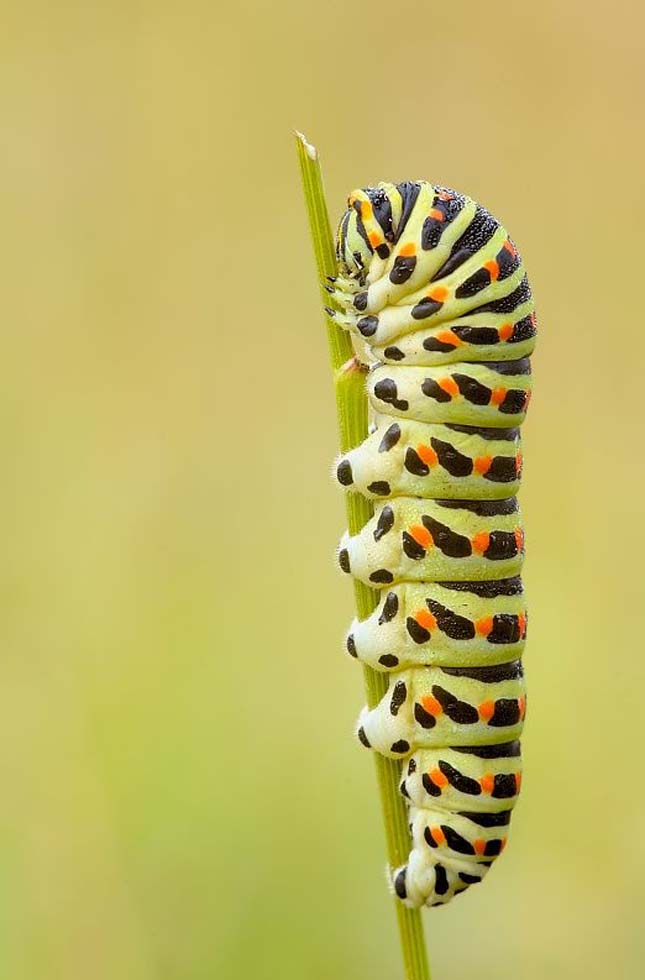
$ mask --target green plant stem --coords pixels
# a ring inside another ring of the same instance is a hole
[[[368,414],[365,387],[365,368],[355,359],[349,335],[335,324],[332,317],[326,317],[331,363],[334,379],[341,451],[345,452],[359,444],[367,436]],[[314,249],[323,305],[330,306],[330,298],[324,287],[325,278],[336,275],[336,261],[318,154],[301,134],[297,133],[297,147],[311,235]],[[405,803],[399,792],[400,764],[374,752],[378,783],[383,813],[389,866],[391,870],[406,862],[410,848],[410,840]],[[411,910],[395,899],[395,905],[406,980],[431,980],[419,910]],[[346,497],[347,524],[350,534],[357,534],[372,514],[371,502],[356,492],[347,492]],[[372,708],[380,701],[387,689],[386,676],[364,665],[364,681],[368,706]],[[355,603],[359,619],[365,619],[377,605],[377,593],[354,578]]]

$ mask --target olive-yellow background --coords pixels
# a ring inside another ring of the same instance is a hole
[[[321,149],[334,222],[351,187],[383,179],[427,178],[467,191],[500,216],[520,245],[537,296],[541,336],[534,362],[536,391],[525,433],[524,509],[531,618],[525,788],[508,849],[484,885],[425,918],[437,980],[645,976],[645,896],[643,647],[642,250],[644,221],[642,109],[645,16],[636,3],[366,3],[322,2],[319,26],[309,3],[113,2],[13,3],[5,7],[0,45],[0,189],[3,346],[2,611],[0,869],[0,975],[9,980],[262,980],[398,978],[399,965],[371,760],[350,737],[362,696],[360,671],[339,650],[352,592],[332,561],[344,509],[328,475],[337,440],[325,341],[290,131],[299,126]]]

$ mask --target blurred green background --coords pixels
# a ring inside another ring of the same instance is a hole
[[[524,509],[531,624],[527,661],[530,695],[523,792],[508,850],[482,888],[425,917],[436,980],[643,977],[645,865],[641,616],[643,600],[642,312],[637,301],[644,222],[642,109],[645,12],[633,2],[429,5],[326,1],[317,26],[312,5],[300,2],[231,4],[127,1],[101,4],[28,2],[4,6],[0,64],[3,359],[3,651],[0,693],[0,975],[11,980],[319,980],[399,977],[394,918],[384,882],[384,849],[372,764],[350,735],[363,696],[360,672],[340,651],[341,636],[352,613],[352,592],[331,559],[344,522],[342,501],[328,477],[337,439],[326,348],[291,131],[298,126],[320,147],[334,222],[351,188],[381,179],[427,178],[469,192],[502,218],[521,247],[537,298],[541,338],[534,362],[536,391],[525,433]]]

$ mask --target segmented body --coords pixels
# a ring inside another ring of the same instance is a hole
[[[362,189],[351,194],[338,234],[339,276],[332,287],[337,309],[327,311],[354,336],[357,355],[369,364],[368,395],[375,420],[371,435],[337,463],[338,482],[375,500],[374,516],[356,537],[344,536],[339,551],[340,568],[383,593],[377,609],[367,620],[353,623],[346,641],[350,655],[389,675],[389,690],[380,704],[361,714],[357,733],[362,744],[387,756],[405,759],[400,789],[409,802],[412,848],[407,864],[393,872],[394,892],[410,906],[442,904],[481,879],[505,845],[510,814],[520,788],[520,735],[526,708],[521,659],[528,624],[520,574],[525,545],[516,498],[522,467],[519,427],[525,416],[530,394],[530,363],[536,330],[532,297],[519,254],[501,225],[481,206],[454,191],[421,181]]]

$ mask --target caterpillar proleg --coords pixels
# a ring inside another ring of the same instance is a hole
[[[520,430],[530,399],[530,361],[536,330],[533,300],[519,253],[503,227],[486,209],[460,193],[422,180],[395,184],[383,183],[351,193],[337,236],[338,275],[329,289],[334,303],[327,315],[351,334],[357,358],[368,365],[367,390],[372,416],[372,434],[336,462],[337,482],[375,501],[374,516],[358,534],[343,536],[337,557],[342,570],[382,593],[378,608],[366,620],[353,622],[345,640],[349,655],[390,676],[388,691],[379,704],[360,715],[357,733],[362,745],[402,762],[400,790],[408,802],[412,840],[409,859],[391,875],[395,893],[407,906],[440,905],[481,880],[504,847],[521,780],[520,739],[526,702],[521,658],[526,638],[527,616],[520,574],[524,553],[524,538],[516,496],[522,472]]]

